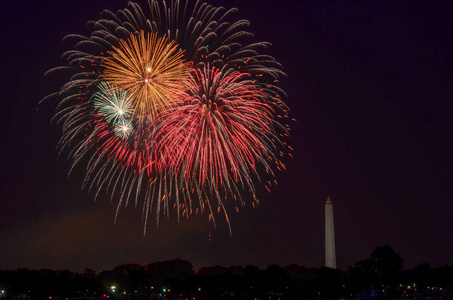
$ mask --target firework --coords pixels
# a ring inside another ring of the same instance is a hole
[[[129,2],[130,7],[116,12],[104,11],[105,18],[90,23],[93,29],[91,36],[69,35],[65,38],[76,41],[76,48],[63,54],[69,65],[51,69],[48,73],[63,71],[73,72],[70,79],[58,92],[47,97],[58,97],[59,103],[54,119],[62,124],[63,134],[60,143],[61,151],[69,150],[69,156],[73,161],[72,169],[84,158],[89,158],[83,187],[95,192],[95,198],[105,194],[118,202],[117,211],[133,200],[136,206],[142,200],[145,229],[149,216],[154,215],[158,223],[161,215],[169,216],[173,207],[178,218],[205,212],[213,222],[215,212],[223,211],[228,222],[228,207],[235,206],[237,210],[247,203],[258,204],[256,182],[268,176],[274,177],[273,168],[280,170],[286,168],[281,160],[286,146],[282,139],[288,135],[289,127],[281,125],[276,118],[288,118],[288,110],[281,97],[286,95],[277,85],[279,76],[284,75],[281,65],[272,57],[261,53],[271,44],[264,42],[247,43],[251,34],[244,28],[250,24],[247,20],[234,20],[235,9],[228,10],[198,1],[188,1],[182,6],[178,0],[165,1],[149,0],[149,16],[135,3]],[[271,180],[265,186],[269,191]]]
[[[251,80],[246,80],[250,75],[226,68],[222,70],[208,66],[197,70],[187,80],[188,89],[186,97],[177,105],[168,111],[159,121],[160,130],[157,137],[159,141],[158,149],[163,148],[162,153],[169,161],[169,165],[176,175],[183,173],[186,180],[190,181],[194,174],[198,174],[198,184],[201,188],[208,184],[213,188],[231,186],[232,182],[244,184],[256,170],[255,166],[259,162],[267,166],[268,156],[272,154],[273,144],[270,139],[275,137],[272,118],[273,111],[270,105],[266,104],[266,94],[258,90]]]
[[[106,59],[101,66],[105,68],[101,77],[106,81],[121,88],[134,103],[134,115],[141,119],[145,118],[154,119],[160,111],[165,109],[171,106],[172,102],[184,92],[183,85],[184,79],[188,71],[187,66],[183,59],[183,51],[178,51],[178,47],[174,41],[170,41],[165,37],[158,37],[156,33],[150,33],[146,34],[142,30],[138,36],[131,34],[127,41],[123,40],[119,40],[120,48],[113,47],[113,50],[109,52],[113,58]]]
[[[94,101],[94,106],[98,109],[98,113],[104,116],[106,121],[110,122],[114,124],[122,120],[126,120],[131,118],[133,110],[132,104],[131,97],[127,96],[127,93],[123,90],[116,88],[108,83],[104,82],[99,85],[99,92],[95,94]]]
[[[115,128],[114,130],[117,135],[122,138],[126,138],[131,134],[132,130],[132,123],[123,119],[121,119],[116,125],[115,123]]]

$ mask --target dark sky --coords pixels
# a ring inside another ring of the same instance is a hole
[[[99,18],[101,10],[124,8],[126,1],[96,0],[45,0],[41,1],[13,1],[3,18],[1,50],[2,120],[0,211],[0,269],[14,269],[19,267],[82,270],[87,267],[99,270],[126,263],[147,263],[180,257],[191,261],[196,268],[208,265],[241,265],[296,264],[319,267],[323,264],[324,202],[329,194],[333,202],[336,231],[337,266],[343,269],[366,257],[378,246],[389,245],[403,258],[406,269],[423,262],[436,266],[453,263],[452,211],[453,177],[453,121],[453,3],[449,1],[337,1],[209,0],[212,4],[240,8],[239,17],[249,19],[257,41],[270,41],[274,46],[269,52],[282,63],[288,76],[280,84],[288,93],[286,101],[298,122],[293,125],[290,143],[295,149],[294,158],[286,160],[288,172],[276,174],[280,185],[262,199],[259,208],[230,214],[233,236],[229,235],[226,223],[220,220],[216,232],[205,216],[179,222],[163,221],[158,231],[153,223],[144,238],[140,206],[136,211],[132,206],[122,212],[114,225],[115,204],[101,198],[96,202],[80,188],[83,177],[83,166],[67,179],[69,164],[66,151],[59,159],[56,147],[61,128],[49,122],[57,104],[54,100],[38,105],[41,98],[57,90],[63,81],[57,77],[44,77],[45,70],[65,63],[59,56],[72,45],[61,40],[68,33],[89,34],[86,21]],[[213,236],[212,244],[207,243],[210,229]]]

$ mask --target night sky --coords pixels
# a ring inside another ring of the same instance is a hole
[[[39,105],[43,97],[59,89],[65,79],[60,76],[43,76],[47,69],[66,63],[60,56],[73,45],[61,41],[69,33],[89,34],[86,21],[97,19],[104,8],[115,10],[126,7],[126,1],[98,0],[46,0],[41,1],[12,1],[2,17],[1,72],[2,107],[0,111],[2,134],[0,165],[0,269],[15,269],[19,267],[82,270],[89,267],[98,271],[127,263],[145,264],[179,257],[191,261],[196,269],[208,265],[241,265],[254,264],[264,268],[271,264],[287,265],[293,263],[320,268],[324,262],[324,204],[328,195],[333,200],[336,232],[337,266],[346,269],[360,259],[366,259],[377,246],[389,245],[404,259],[404,268],[412,268],[423,262],[436,266],[453,263],[452,207],[453,181],[453,121],[453,1],[318,1],[208,0],[211,4],[240,8],[238,16],[251,21],[250,31],[254,33],[256,41],[270,41],[274,46],[267,52],[281,62],[288,77],[281,80],[281,86],[289,94],[285,101],[298,122],[293,124],[289,143],[295,149],[294,157],[285,159],[288,171],[276,174],[279,186],[263,196],[260,207],[230,214],[233,236],[229,235],[227,224],[220,217],[215,231],[205,215],[176,223],[174,218],[160,223],[159,230],[152,221],[144,238],[140,207],[123,209],[114,225],[116,203],[102,198],[93,203],[93,196],[81,190],[84,169],[82,164],[67,178],[70,163],[65,152],[59,157],[56,147],[62,127],[49,123],[58,101],[51,100]],[[208,243],[208,232],[212,230],[212,244]]]

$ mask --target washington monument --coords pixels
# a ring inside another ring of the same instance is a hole
[[[333,206],[332,202],[328,196],[325,206],[325,266],[331,268],[336,269],[335,243],[334,229]]]

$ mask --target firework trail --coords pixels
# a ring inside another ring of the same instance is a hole
[[[59,102],[54,118],[62,127],[62,136],[59,143],[61,151],[68,151],[73,162],[71,170],[82,161],[88,160],[83,187],[95,192],[95,198],[105,194],[118,201],[117,216],[121,207],[142,202],[145,231],[149,216],[154,215],[158,223],[161,215],[168,216],[173,208],[178,218],[200,213],[207,213],[209,220],[215,221],[215,213],[223,213],[229,226],[228,211],[231,206],[237,210],[248,202],[254,206],[258,204],[256,183],[261,182],[270,192],[274,175],[273,168],[280,170],[287,168],[281,160],[287,147],[283,140],[288,136],[289,127],[276,119],[289,119],[288,110],[281,98],[286,94],[277,86],[279,77],[284,75],[281,65],[272,57],[262,53],[270,44],[266,42],[247,42],[254,36],[247,31],[248,21],[233,19],[237,10],[211,6],[201,1],[186,1],[183,5],[177,0],[165,1],[149,0],[148,16],[137,3],[129,2],[128,7],[115,13],[105,10],[102,19],[88,23],[93,30],[89,37],[75,34],[67,35],[64,40],[74,40],[75,48],[62,54],[69,64],[51,69],[47,73],[70,72],[70,78],[59,91],[45,98],[57,98]]]

